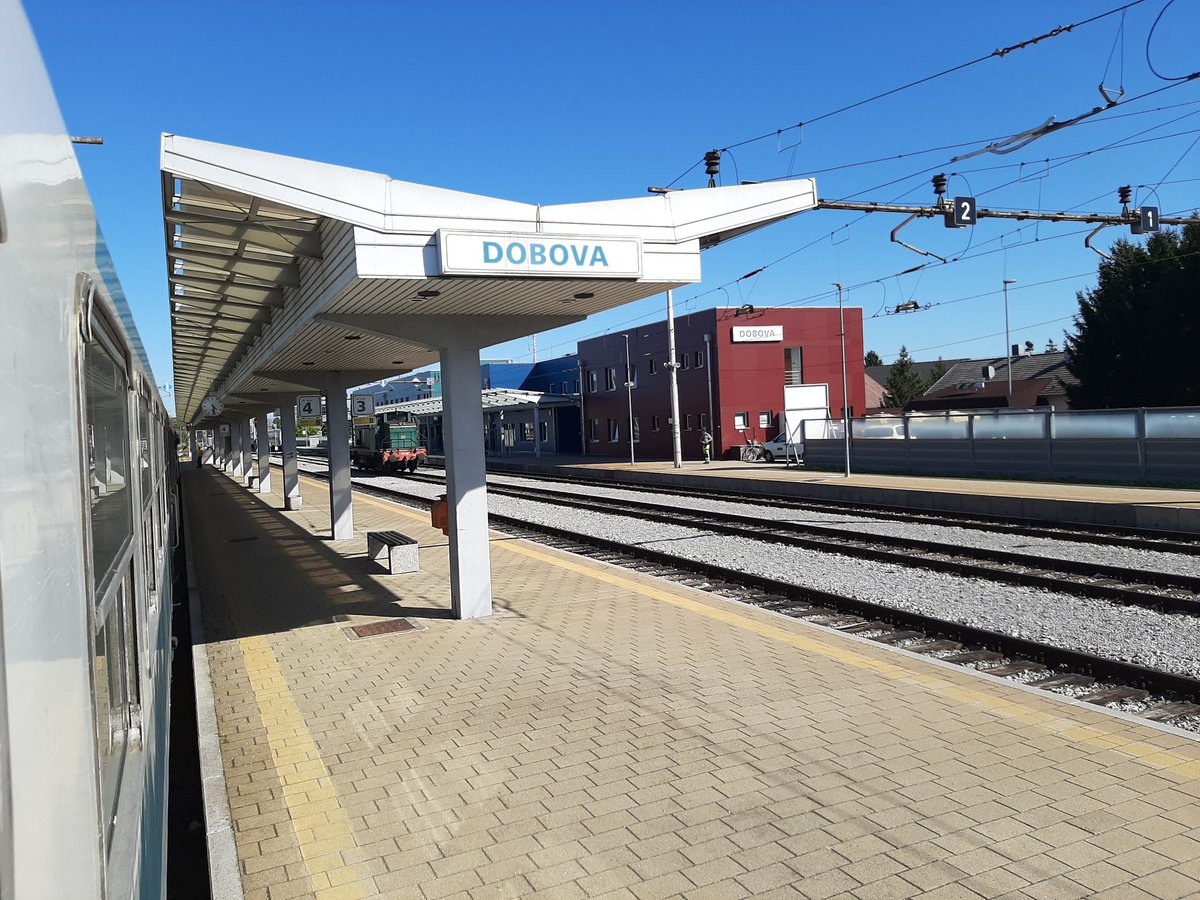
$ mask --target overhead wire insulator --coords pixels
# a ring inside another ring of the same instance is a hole
[[[706,152],[704,159],[706,167],[706,173],[709,177],[709,187],[716,187],[715,176],[719,174],[720,166],[720,152],[716,149]]]
[[[944,174],[937,174],[933,176],[932,180],[935,196],[940,199],[946,192],[947,184],[947,176]]]
[[[1118,187],[1119,202],[1122,204],[1123,212],[1127,212],[1131,201],[1132,191],[1131,186],[1127,185]]]

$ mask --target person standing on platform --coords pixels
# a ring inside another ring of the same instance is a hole
[[[708,464],[711,460],[712,445],[713,439],[711,434],[705,429],[702,434],[702,449],[705,464]]]

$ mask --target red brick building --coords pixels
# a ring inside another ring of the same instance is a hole
[[[785,385],[828,384],[831,413],[836,418],[842,413],[842,359],[838,308],[773,308],[748,310],[744,307],[711,309],[676,317],[676,347],[682,451],[685,458],[700,458],[703,429],[713,433],[715,458],[750,439],[769,440],[781,431]],[[634,454],[640,458],[668,458],[672,455],[666,321],[582,341],[577,348],[582,375],[584,440],[587,454],[628,458],[630,452],[630,415],[632,406]],[[846,307],[845,312],[845,351],[849,405],[859,415],[865,410],[862,309]],[[626,388],[627,349],[631,388]]]

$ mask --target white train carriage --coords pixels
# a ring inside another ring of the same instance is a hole
[[[0,384],[0,659],[0,898],[160,897],[165,893],[165,826],[173,543],[177,522],[175,437],[96,222],[87,190],[25,14],[16,0],[0,0],[0,82],[9,86],[0,96]]]

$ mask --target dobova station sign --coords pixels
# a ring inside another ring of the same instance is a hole
[[[442,275],[541,276],[599,278],[636,278],[642,275],[642,251],[640,238],[482,232],[441,231],[437,234]]]

